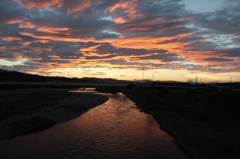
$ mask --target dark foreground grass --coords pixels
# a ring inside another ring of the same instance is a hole
[[[229,91],[214,92],[205,90],[203,91],[185,91],[169,90],[164,89],[160,90],[139,90],[129,91],[125,94],[136,103],[143,111],[152,112],[153,115],[160,124],[161,128],[167,131],[175,137],[177,143],[194,158],[213,159],[238,159],[240,155],[239,146],[240,148],[240,131],[239,127],[240,123],[240,92],[228,90]],[[143,98],[146,101],[142,101]],[[193,154],[199,154],[197,155],[191,155]]]
[[[25,114],[29,114],[33,113],[37,111],[42,107],[51,106],[55,104],[61,99],[70,95],[70,93],[66,91],[34,91],[30,92],[23,92],[4,94],[0,94],[0,121],[9,117],[13,115]]]
[[[52,126],[56,123],[54,122],[56,121],[40,117],[32,117],[32,118],[24,120],[10,124],[8,126],[11,131],[10,132],[7,136],[9,138],[11,138],[18,135],[24,135],[29,133],[36,132],[43,130]]]
[[[161,127],[164,129],[166,128],[167,131],[174,132],[174,134],[177,134],[184,143],[186,145],[192,149],[197,153],[203,158],[216,159],[235,159],[239,158],[240,154],[239,150],[240,144],[240,135],[237,133],[211,124],[193,121],[183,117],[173,111],[167,110],[163,110],[153,115],[159,122]],[[181,146],[183,144],[178,142],[178,139],[176,139],[178,144]]]

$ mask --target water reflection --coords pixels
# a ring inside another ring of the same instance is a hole
[[[109,94],[103,94],[109,97],[108,101],[100,106],[92,109],[75,119],[61,124],[58,124],[47,130],[34,134],[15,138],[12,140],[5,140],[0,142],[0,158],[8,159],[22,158],[24,159],[29,158],[40,159],[44,158],[59,159],[102,158],[127,158],[152,159],[156,158],[163,159],[186,159],[189,157],[177,148],[172,137],[160,129],[156,121],[150,115],[142,113],[137,109],[133,102],[124,95],[120,94],[113,95]]]

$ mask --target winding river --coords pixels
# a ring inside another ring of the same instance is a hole
[[[140,112],[132,101],[122,94],[101,94],[109,97],[109,100],[105,103],[92,109],[73,120],[64,123],[58,124],[46,130],[40,132],[18,137],[11,139],[0,141],[0,158],[3,159],[113,159],[183,159],[189,159],[189,156],[184,153],[176,146],[173,138],[164,131],[160,129],[158,124],[151,115]]]

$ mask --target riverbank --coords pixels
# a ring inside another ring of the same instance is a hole
[[[97,106],[102,104],[108,100],[108,98],[100,95],[87,93],[69,92],[66,90],[48,90],[34,89],[32,90],[17,90],[9,92],[1,92],[0,95],[0,130],[1,128],[0,136],[0,140],[26,134],[33,132],[37,132],[50,127],[56,124],[65,122],[73,119],[79,116],[90,109]]]
[[[239,92],[232,91],[224,92],[193,91],[189,90],[186,91],[182,90],[181,91],[164,89],[154,89],[142,90],[136,89],[138,90],[126,90],[122,92],[129,98],[134,101],[139,108],[144,112],[151,113],[158,122],[160,126],[174,137],[176,141],[176,143],[194,159],[205,159],[209,158],[214,159],[226,159],[224,158],[232,159],[239,158],[239,153],[238,149],[240,145],[239,125],[240,123],[239,110]]]

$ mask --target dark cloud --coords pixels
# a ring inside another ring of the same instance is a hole
[[[219,62],[225,62],[234,61],[234,59],[221,58],[211,57],[213,58],[208,58],[204,59],[204,61],[208,61]]]
[[[115,53],[118,55],[123,56],[136,56],[148,54],[155,53],[165,53],[168,51],[166,50],[162,50],[164,49],[151,51],[144,49],[137,49],[121,48],[117,48],[111,45],[112,44],[105,43],[107,44],[102,44],[101,46],[97,47],[97,52],[101,54],[102,52],[102,54],[106,53],[104,54],[110,53],[108,54]]]
[[[228,57],[240,57],[240,48],[232,48],[228,49],[225,49],[218,51],[224,54],[221,56],[225,57],[223,56]]]
[[[15,3],[11,1],[3,0],[1,0],[0,3],[0,22],[2,26],[2,23],[8,24],[12,24],[24,21],[26,18],[26,14],[22,8],[17,7]]]
[[[239,4],[234,6],[230,6],[226,5],[226,7],[221,10],[218,10],[214,12],[209,12],[197,15],[199,16],[197,18],[196,16],[196,21],[195,25],[203,29],[206,29],[213,33],[220,35],[233,34],[233,35],[238,34],[240,34],[239,27],[239,21],[240,15],[239,10],[240,2]]]
[[[153,55],[141,57],[135,57],[136,59],[142,61],[142,60],[149,61],[164,62],[169,62],[178,61],[182,61],[186,60],[182,57],[173,53],[171,53],[167,54]]]

